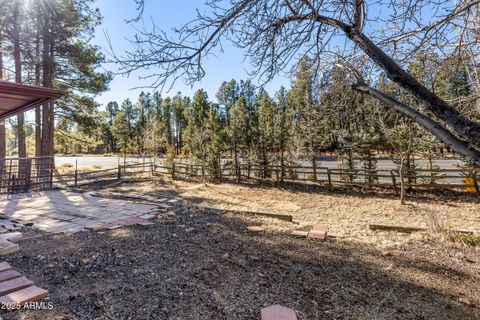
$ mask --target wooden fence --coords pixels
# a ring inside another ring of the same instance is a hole
[[[79,170],[77,166],[75,166],[74,172],[62,174],[57,171],[53,174],[52,184],[56,187],[73,186],[75,187],[96,182],[112,180],[119,180],[125,177],[130,177],[138,173],[147,172],[152,172],[152,163],[142,162],[144,163],[128,163],[121,165],[120,164],[115,168],[101,169],[97,170],[83,171]]]
[[[304,166],[257,165],[240,164],[236,168],[230,164],[224,165],[214,174],[204,165],[180,162],[168,163],[164,161],[152,163],[153,174],[167,174],[174,178],[180,176],[207,179],[215,178],[236,180],[237,182],[246,181],[270,182],[276,184],[292,182],[298,182],[314,184],[322,184],[334,189],[335,185],[355,185],[363,187],[376,187],[391,188],[397,194],[400,188],[402,178],[398,170],[384,169],[378,169],[372,170],[360,168],[354,169],[343,169],[322,167]],[[417,169],[404,172],[403,176],[405,188],[413,189],[453,189],[480,194],[479,186],[480,170],[467,171],[459,169]]]

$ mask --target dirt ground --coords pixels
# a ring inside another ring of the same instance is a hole
[[[369,231],[368,224],[383,224],[430,228],[434,230],[441,229],[471,231],[480,234],[480,198],[474,195],[462,194],[455,196],[443,194],[417,194],[409,195],[407,205],[401,205],[397,197],[389,193],[353,191],[351,187],[331,191],[307,186],[291,186],[287,188],[278,188],[224,183],[220,184],[173,180],[160,177],[151,181],[144,181],[137,183],[126,183],[104,190],[108,192],[118,192],[129,194],[171,195],[183,199],[186,204],[191,203],[197,206],[224,210],[292,214],[295,224],[279,224],[275,221],[270,221],[263,226],[272,231],[287,231],[297,229],[307,229],[315,224],[327,224],[330,228],[344,230],[347,240],[387,247],[405,243],[413,239],[423,239],[426,235],[422,233],[404,234]]]
[[[53,310],[20,310],[1,315],[5,319],[216,319],[260,319],[260,308],[274,304],[280,304],[295,309],[299,320],[314,319],[478,319],[480,315],[480,249],[452,242],[432,233],[421,233],[404,236],[393,233],[368,231],[367,225],[372,222],[426,226],[432,219],[445,226],[473,230],[480,226],[479,203],[473,199],[429,197],[413,197],[407,206],[401,206],[396,198],[379,194],[347,193],[310,190],[262,188],[245,185],[198,183],[164,180],[120,184],[107,190],[129,194],[146,193],[182,198],[175,211],[159,216],[153,226],[124,228],[102,233],[79,233],[72,235],[46,236],[39,239],[21,242],[20,251],[8,256],[6,260],[41,287],[49,289]],[[304,228],[316,223],[323,223],[346,230],[346,239],[322,241],[291,237],[291,230]],[[243,213],[239,211],[254,211],[293,214],[295,223]],[[249,233],[245,227],[262,224],[268,230],[262,234]],[[438,213],[434,219],[431,212]]]

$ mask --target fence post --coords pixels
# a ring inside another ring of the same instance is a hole
[[[76,159],[75,162],[75,167],[74,182],[74,186],[77,187],[78,183],[78,159]]]
[[[26,169],[25,186],[25,192],[27,192],[29,190],[31,181],[31,173],[32,159],[30,158],[28,158],[26,162]]]
[[[238,163],[236,167],[237,175],[237,182],[240,183],[241,183],[241,175],[240,166]]]
[[[475,172],[473,172],[473,176],[474,186],[476,191],[479,196],[480,196],[480,190],[477,178],[477,173]]]
[[[329,168],[327,168],[327,173],[328,179],[329,189],[332,189],[332,183],[331,176],[331,172]]]
[[[390,170],[391,175],[392,179],[392,183],[394,190],[395,195],[399,196],[398,195],[398,191],[397,187],[396,180],[393,170]]]
[[[172,162],[172,179],[175,179],[175,162]]]
[[[121,174],[122,176],[121,171],[121,166],[119,161],[118,166],[117,179],[120,180],[121,178]]]

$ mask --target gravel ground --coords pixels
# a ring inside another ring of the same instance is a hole
[[[176,215],[161,215],[153,226],[124,228],[104,233],[79,233],[69,236],[53,236],[22,242],[20,251],[8,257],[7,261],[42,287],[48,289],[54,306],[52,310],[21,310],[2,315],[4,319],[230,319],[259,319],[259,308],[278,303],[295,309],[300,320],[311,319],[477,319],[480,314],[480,254],[478,249],[441,241],[413,241],[396,249],[385,251],[373,246],[346,241],[322,241],[294,238],[282,232],[248,233],[245,226],[269,223],[269,219],[238,215],[215,209],[202,209],[187,207],[176,211]]]

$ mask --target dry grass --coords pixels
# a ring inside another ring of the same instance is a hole
[[[398,199],[389,195],[356,193],[349,191],[301,190],[272,188],[224,183],[220,184],[181,181],[155,177],[154,181],[126,183],[113,188],[109,191],[129,193],[144,193],[171,196],[178,196],[188,203],[198,206],[227,210],[281,213],[293,215],[295,224],[287,224],[273,220],[266,223],[265,227],[286,232],[295,229],[308,228],[312,225],[322,223],[336,229],[343,229],[346,233],[345,239],[384,246],[395,246],[416,239],[430,237],[430,234],[422,233],[402,234],[373,231],[368,229],[370,223],[422,227],[426,227],[435,232],[443,232],[450,229],[480,232],[479,201],[466,201],[456,198],[410,198],[406,205],[401,205]]]

